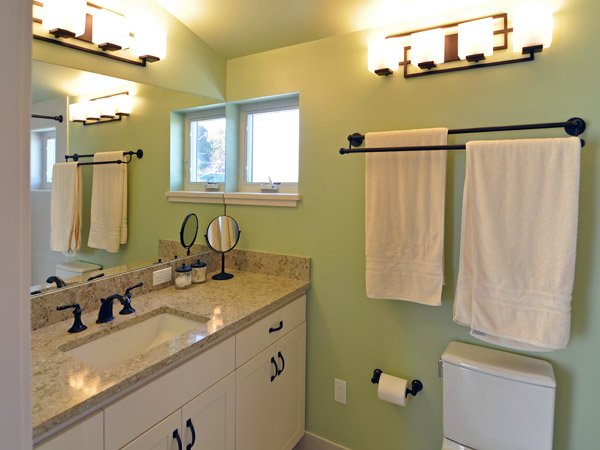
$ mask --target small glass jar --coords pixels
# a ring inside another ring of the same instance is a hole
[[[192,268],[184,263],[176,269],[175,284],[176,289],[184,289],[188,288],[191,284],[192,278]]]
[[[206,278],[206,263],[202,262],[198,259],[197,261],[191,264],[192,272],[192,284],[196,284],[205,282]]]

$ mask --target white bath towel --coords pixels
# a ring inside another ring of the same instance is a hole
[[[113,253],[118,252],[120,244],[125,244],[127,240],[127,164],[104,164],[93,166],[93,180],[91,202],[91,213],[90,232],[88,242],[88,247],[103,249]],[[122,151],[115,152],[102,152],[94,154],[94,162],[125,160]]]
[[[473,142],[467,144],[467,164],[464,190],[459,273],[454,308],[454,322],[471,327],[471,335],[485,341],[515,349],[538,351],[550,351],[567,347],[570,332],[571,302],[575,265],[581,140],[574,138]]]
[[[366,154],[365,214],[366,258],[366,288],[368,297],[375,298],[405,300],[430,305],[440,305],[443,282],[444,213],[447,151],[385,152]],[[447,129],[437,128],[433,129],[398,131],[366,134],[366,144],[367,148],[406,146],[443,145],[447,144]]]
[[[82,187],[81,168],[75,162],[53,164],[53,172],[51,198],[51,223],[50,244],[52,250],[62,252],[69,256],[73,256],[79,251],[81,243],[81,191]]]

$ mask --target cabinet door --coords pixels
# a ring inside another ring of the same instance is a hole
[[[184,432],[184,449],[193,442],[192,450],[235,450],[235,373],[228,376],[190,402],[182,408],[182,424],[181,428]]]
[[[103,417],[102,411],[99,411],[75,424],[71,427],[61,432],[40,444],[35,446],[35,450],[60,450],[69,449],[92,450],[103,450],[104,446]]]
[[[181,410],[178,410],[123,447],[122,450],[183,450],[181,432]]]
[[[260,353],[236,370],[236,450],[276,450],[276,445],[273,433],[275,425],[275,400],[273,383],[276,378],[275,360],[273,352],[276,346],[272,345]]]
[[[275,413],[276,425],[273,430],[276,434],[277,450],[291,450],[303,436],[305,425],[305,360],[306,324],[304,323],[293,330],[276,343],[276,358],[279,369],[279,373],[272,386],[275,390]]]

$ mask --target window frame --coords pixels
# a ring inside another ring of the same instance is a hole
[[[185,191],[219,192],[224,192],[225,181],[220,182],[219,191],[205,189],[206,181],[196,182],[190,181],[191,147],[191,122],[216,119],[225,119],[225,128],[227,128],[226,110],[224,106],[214,108],[197,110],[185,113],[184,124],[184,161],[183,168],[184,172],[183,181]],[[227,172],[225,168],[225,177]],[[225,146],[225,153],[227,151]]]
[[[300,127],[300,117],[299,96],[295,95],[290,97],[273,100],[259,101],[243,104],[240,107],[240,132],[238,173],[238,187],[240,192],[261,192],[261,182],[247,182],[248,160],[248,150],[247,146],[248,138],[248,116],[257,113],[264,113],[296,109],[299,115],[299,119],[298,127]],[[279,186],[278,192],[285,193],[298,193],[298,182],[281,182]],[[300,132],[298,138],[299,151],[298,152],[298,159],[300,158]],[[298,178],[300,177],[300,168],[298,160]],[[277,180],[272,181],[277,182]]]
[[[41,184],[41,188],[43,189],[52,190],[52,181],[48,182],[47,177],[48,172],[52,173],[54,163],[56,163],[57,149],[57,144],[56,127],[41,133],[41,149],[42,165]],[[47,142],[52,139],[54,140],[54,161],[50,167],[49,165],[47,150]]]

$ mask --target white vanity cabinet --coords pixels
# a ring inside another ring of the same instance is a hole
[[[122,448],[122,450],[178,450],[185,449],[190,444],[194,450],[235,450],[235,379],[234,374],[230,374],[218,383],[160,422]]]
[[[58,433],[47,440],[35,446],[34,450],[60,450],[69,449],[92,450],[104,450],[103,415],[102,411],[98,411],[73,425],[65,430]]]
[[[181,415],[177,423],[178,433],[184,448],[191,442],[191,430],[186,430],[186,421],[194,414],[200,419],[215,414],[227,418],[221,409],[225,408],[227,414],[233,414],[235,389],[233,381],[227,382],[227,375],[233,375],[235,355],[235,337],[231,337],[204,352],[104,408],[104,436],[105,450],[117,450],[131,442],[131,449],[144,448],[153,448],[148,441],[156,438],[160,449],[160,443],[164,437],[152,427],[161,428],[169,439],[165,440],[166,445],[178,445],[172,435],[175,428],[169,429],[162,423],[174,413]],[[205,435],[200,439],[199,432],[204,426],[198,421],[191,419],[196,433],[196,443],[194,450],[201,448],[199,441],[208,439]],[[234,416],[229,420],[222,425],[232,433],[229,441],[233,442]],[[134,440],[140,439],[143,444],[137,444]],[[234,447],[222,447],[228,449]],[[208,406],[203,405],[204,401]]]
[[[305,418],[305,344],[306,340],[305,305],[305,297],[303,296],[237,334],[236,343],[236,450],[291,450],[304,434]]]

